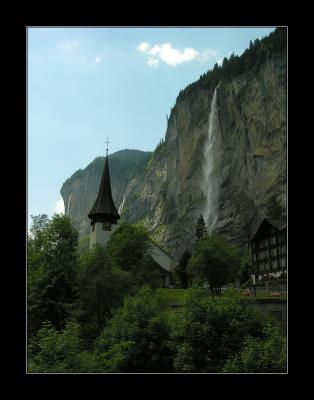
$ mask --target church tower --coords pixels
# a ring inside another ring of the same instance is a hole
[[[99,189],[97,198],[88,216],[91,220],[90,245],[91,249],[96,243],[105,246],[111,235],[118,227],[117,223],[120,216],[115,206],[112,196],[110,178],[108,159],[108,148],[107,146],[105,164]],[[108,147],[108,140],[107,145]]]

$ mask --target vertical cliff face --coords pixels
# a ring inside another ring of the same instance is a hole
[[[267,61],[261,68],[257,74],[249,73],[240,76],[228,83],[222,83],[219,89],[219,115],[221,130],[221,156],[222,164],[221,173],[222,183],[220,188],[218,220],[216,226],[216,231],[225,233],[229,238],[238,243],[244,241],[250,233],[252,222],[257,219],[267,215],[267,198],[274,193],[285,206],[286,192],[286,58],[282,56],[276,56]]]
[[[222,68],[216,67],[180,93],[170,115],[164,141],[160,143],[152,154],[146,154],[139,168],[130,170],[130,161],[120,164],[120,173],[116,172],[112,159],[110,166],[115,203],[126,222],[143,224],[155,240],[178,259],[185,249],[191,249],[194,239],[196,221],[201,212],[210,215],[214,208],[212,231],[223,235],[236,245],[245,246],[254,226],[258,219],[267,216],[267,201],[269,196],[275,194],[278,200],[285,206],[286,191],[286,69],[285,34],[278,31],[268,40],[267,38],[245,52],[242,56],[223,63]],[[96,196],[104,160],[96,159],[88,168],[73,175],[70,181],[65,183],[61,191],[67,212],[70,197],[69,215],[82,234],[88,232],[89,222],[86,216]],[[215,117],[211,119],[211,111],[214,107]]]
[[[215,184],[218,205],[217,216],[213,231],[224,235],[235,244],[244,244],[250,234],[255,221],[267,213],[266,207],[268,195],[275,193],[281,201],[285,201],[286,189],[286,60],[285,56],[276,55],[265,62],[257,73],[248,72],[228,81],[221,81],[217,86],[217,110],[218,126],[216,130],[217,142],[212,154],[215,159],[215,167],[218,171]],[[203,187],[203,176],[207,161],[203,149],[208,139],[210,108],[215,88],[192,87],[187,95],[180,97],[171,113],[164,142],[156,149],[143,174],[135,178],[125,203],[129,222],[142,221],[157,241],[168,249],[177,258],[185,248],[190,248],[194,240],[194,228],[197,217],[205,210],[207,194]]]

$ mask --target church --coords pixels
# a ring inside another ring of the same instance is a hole
[[[107,148],[104,168],[97,197],[93,206],[88,215],[89,219],[91,220],[90,241],[90,248],[97,244],[105,247],[113,233],[119,226],[118,224],[120,216],[114,203],[112,196],[108,155],[108,148]],[[152,241],[151,242],[152,246],[151,257],[160,268],[161,274],[163,277],[164,287],[170,287],[170,274],[172,263],[172,259],[162,248]]]

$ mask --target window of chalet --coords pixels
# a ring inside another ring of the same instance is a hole
[[[286,265],[286,258],[282,258],[281,260],[280,258],[280,265],[281,267],[285,267]]]
[[[277,270],[278,266],[278,261],[277,260],[273,260],[272,263],[272,268],[273,270]]]
[[[271,244],[274,245],[276,245],[276,236],[272,236],[271,240]]]
[[[272,256],[277,256],[277,248],[273,248],[271,251]]]

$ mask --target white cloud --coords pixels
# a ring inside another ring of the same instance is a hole
[[[169,65],[174,67],[180,64],[196,60],[203,63],[211,59],[218,60],[218,51],[210,49],[200,52],[194,48],[188,47],[181,49],[174,48],[171,43],[156,44],[151,48],[147,42],[141,42],[137,48],[141,52],[147,54],[147,64],[151,67],[157,68],[160,60]]]
[[[205,63],[208,61],[213,59],[217,61],[218,59],[219,52],[216,50],[210,49],[206,49],[206,50],[199,54],[198,58],[200,62]]]
[[[66,52],[71,52],[76,49],[80,46],[80,42],[77,40],[64,40],[60,42],[59,43],[60,48]]]
[[[95,63],[99,64],[100,63],[103,61],[103,57],[101,56],[96,56],[95,59]]]
[[[146,42],[141,42],[137,48],[138,50],[142,52],[146,52],[149,48],[150,47],[148,43]]]
[[[148,57],[147,62],[147,64],[151,67],[157,68],[159,64],[159,60],[156,58],[152,57]]]
[[[54,208],[54,211],[58,214],[64,214],[64,203],[62,198],[60,198],[60,199],[56,201]]]
[[[170,43],[167,43],[160,46],[160,49],[156,49],[157,51],[159,50],[158,56],[166,63],[171,66],[175,66],[182,63],[191,61],[196,58],[199,54],[197,51],[192,48],[185,48],[185,49],[181,51],[172,47]]]
[[[163,61],[167,64],[171,66],[175,66],[182,63],[191,61],[199,55],[198,51],[188,47],[181,50],[172,47],[171,43],[167,43],[159,45],[158,44],[149,50],[146,50],[147,54],[149,54],[154,60],[154,62],[151,60],[149,64],[151,66],[155,66],[158,58]]]

